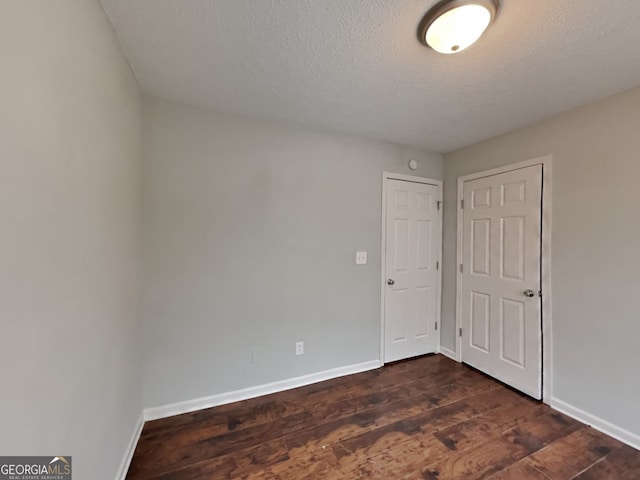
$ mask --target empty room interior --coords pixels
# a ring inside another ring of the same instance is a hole
[[[640,1],[629,0],[0,0],[1,107],[0,112],[0,348],[1,389],[0,478],[40,480],[24,469],[34,456],[66,468],[63,480],[340,479],[640,480],[640,214]]]

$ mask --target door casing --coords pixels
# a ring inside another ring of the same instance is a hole
[[[438,201],[440,202],[440,221],[438,227],[437,235],[442,239],[442,181],[428,178],[394,173],[384,171],[382,181],[382,205],[381,228],[381,275],[380,279],[381,291],[381,319],[380,342],[380,359],[383,364],[385,363],[385,305],[386,283],[386,231],[387,209],[386,203],[387,191],[387,180],[398,180],[431,185],[438,187],[439,191]],[[437,257],[439,265],[437,277],[436,306],[436,316],[438,326],[436,336],[436,353],[440,353],[441,325],[441,305],[442,263],[442,243],[441,241]]]
[[[542,393],[544,402],[550,405],[553,389],[552,322],[551,258],[552,170],[553,159],[551,155],[541,157],[459,177],[457,188],[457,246],[456,277],[456,327],[455,331],[456,345],[455,359],[459,362],[461,361],[461,338],[459,334],[462,323],[461,315],[462,309],[461,301],[462,295],[461,289],[462,285],[459,265],[463,263],[463,211],[461,207],[461,202],[463,198],[463,189],[465,181],[491,176],[536,165],[542,165],[543,171],[542,209],[541,268],[542,314]]]

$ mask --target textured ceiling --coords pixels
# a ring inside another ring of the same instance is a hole
[[[145,93],[231,113],[302,124],[331,131],[344,132],[446,152],[496,135],[640,84],[640,0],[504,0],[496,22],[476,45],[458,55],[442,56],[420,45],[416,37],[417,25],[434,0],[102,0],[125,52]]]

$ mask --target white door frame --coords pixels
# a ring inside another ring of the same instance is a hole
[[[543,169],[541,261],[542,315],[542,381],[543,402],[550,404],[553,390],[552,335],[552,318],[551,259],[552,169],[553,159],[551,155],[520,162],[489,170],[458,177],[457,194],[457,234],[456,291],[456,360],[461,362],[461,338],[459,334],[461,326],[462,297],[461,292],[462,285],[459,265],[463,263],[463,247],[462,243],[463,221],[463,211],[461,207],[464,182],[467,181],[520,169],[536,165],[542,165]]]
[[[394,173],[383,171],[382,182],[382,205],[381,228],[381,318],[380,345],[380,360],[383,365],[385,362],[385,305],[386,283],[386,220],[387,208],[386,204],[387,190],[387,180],[398,180],[437,186],[439,190],[438,198],[440,214],[436,232],[440,241],[438,256],[438,261],[437,286],[436,297],[437,301],[436,308],[437,329],[436,348],[436,353],[440,353],[441,317],[441,294],[442,272],[442,214],[443,210],[442,205],[442,181],[428,178]]]

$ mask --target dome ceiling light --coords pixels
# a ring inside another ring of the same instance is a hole
[[[426,13],[419,26],[418,37],[421,43],[442,54],[452,54],[460,52],[475,43],[494,20],[498,12],[499,6],[499,0],[443,0],[438,3]]]

